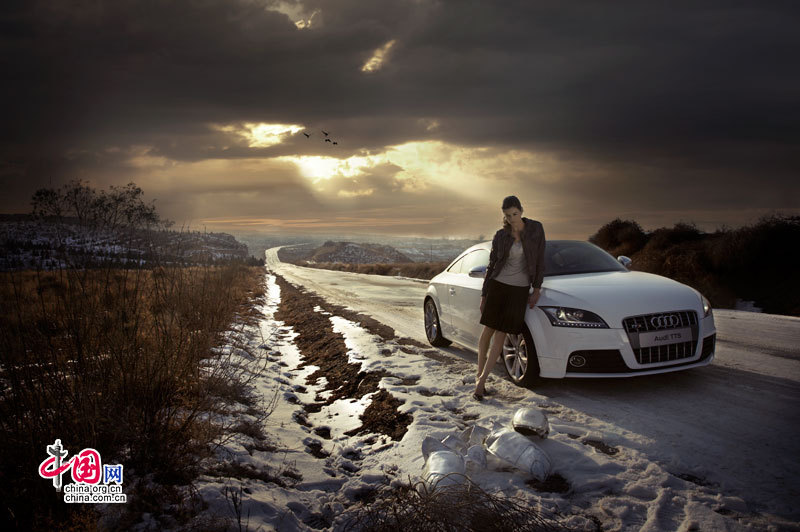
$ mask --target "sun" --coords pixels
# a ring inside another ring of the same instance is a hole
[[[213,128],[226,133],[237,135],[244,138],[248,142],[248,147],[255,148],[262,148],[280,144],[288,137],[296,134],[304,129],[302,125],[292,124],[268,123],[248,123],[221,125],[212,125]]]

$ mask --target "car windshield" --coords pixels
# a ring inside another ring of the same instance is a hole
[[[576,241],[566,241],[554,240],[546,242],[544,276],[550,276],[567,275],[572,274],[617,271],[628,271],[625,267],[609,254],[600,248],[588,242]]]

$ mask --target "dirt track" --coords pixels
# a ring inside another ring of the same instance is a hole
[[[385,434],[396,440],[401,439],[412,419],[410,415],[398,412],[397,407],[402,403],[383,390],[378,390],[378,383],[386,374],[382,372],[361,372],[361,365],[348,362],[347,347],[341,334],[334,332],[326,315],[313,310],[318,306],[325,312],[339,315],[360,323],[365,328],[387,340],[394,338],[393,330],[369,318],[327,303],[321,298],[295,287],[278,275],[276,280],[281,289],[281,303],[275,317],[290,326],[298,333],[296,343],[304,359],[302,366],[313,365],[320,368],[307,377],[307,383],[314,384],[323,376],[326,381],[326,389],[332,392],[327,399],[304,405],[306,412],[318,411],[324,405],[329,405],[340,399],[360,399],[369,394],[378,392],[361,417],[362,426],[348,433],[353,435],[367,432]]]

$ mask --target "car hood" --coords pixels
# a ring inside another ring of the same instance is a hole
[[[691,287],[668,278],[643,272],[627,271],[625,272],[604,272],[546,277],[543,283],[542,295],[538,303],[539,306],[560,306],[578,308],[596,313],[600,316],[613,328],[622,328],[622,320],[630,316],[680,310],[697,310],[698,318],[702,318],[702,303],[699,293]]]

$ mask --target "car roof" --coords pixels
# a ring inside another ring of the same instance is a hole
[[[445,270],[451,266],[457,261],[469,253],[481,249],[491,251],[492,241],[485,241],[474,245],[466,249],[457,255],[448,265]],[[554,243],[558,243],[579,242],[585,243],[588,241],[578,240],[559,239],[557,240],[547,240],[546,242]]]

